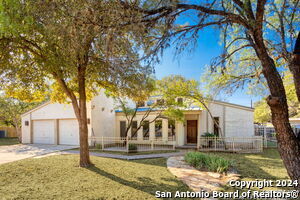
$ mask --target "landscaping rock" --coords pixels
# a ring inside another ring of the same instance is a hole
[[[232,173],[225,175],[213,172],[201,171],[189,165],[184,161],[184,157],[183,156],[179,156],[177,157],[170,157],[167,161],[167,167],[169,171],[189,186],[193,191],[198,192],[202,190],[209,192],[213,191],[220,190],[222,185],[226,185],[230,180],[235,180],[239,179],[239,175],[234,173]]]

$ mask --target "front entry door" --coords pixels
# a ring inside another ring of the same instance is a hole
[[[197,120],[187,120],[187,143],[197,143],[197,131],[198,133],[197,128]]]

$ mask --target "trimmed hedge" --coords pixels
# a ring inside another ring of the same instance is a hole
[[[198,169],[202,169],[204,168],[210,171],[221,173],[227,172],[231,165],[231,161],[230,161],[218,156],[205,154],[198,152],[188,152],[185,156],[185,161],[192,166]]]

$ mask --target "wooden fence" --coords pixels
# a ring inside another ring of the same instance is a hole
[[[16,130],[14,127],[0,127],[0,131],[5,131],[6,133],[6,137],[18,137]]]

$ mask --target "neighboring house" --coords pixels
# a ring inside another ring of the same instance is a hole
[[[73,145],[79,145],[79,139],[78,123],[71,105],[54,103],[48,102],[22,115],[22,143],[29,143],[58,144]],[[167,141],[174,139],[176,140],[176,146],[182,146],[188,144],[196,144],[199,137],[207,132],[211,132],[220,133],[217,126],[215,126],[207,111],[193,105],[190,109],[184,110],[184,122],[179,121],[169,120],[165,118],[158,118],[154,123],[146,124],[154,119],[157,113],[153,112],[144,123],[144,125],[137,133],[134,137],[138,140],[161,139]],[[115,109],[114,99],[106,97],[104,93],[102,93],[94,98],[87,104],[88,108],[88,122],[89,136],[102,137],[121,137],[125,136],[126,120],[124,113]],[[222,130],[223,136],[229,137],[248,138],[254,137],[253,108],[243,106],[219,101],[212,101],[208,103],[210,111]],[[147,108],[147,101],[145,105],[140,108],[134,121],[132,128],[136,127],[140,119]],[[157,98],[151,101],[158,101],[161,100]]]

